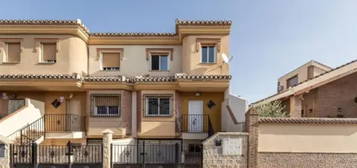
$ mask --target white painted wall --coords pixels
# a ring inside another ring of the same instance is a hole
[[[234,95],[230,94],[226,90],[225,95],[225,99],[221,106],[222,110],[222,131],[227,132],[233,132],[242,131],[244,130],[245,114],[247,108],[247,104],[246,100]],[[228,105],[231,109],[236,120],[237,120],[238,124],[234,122],[234,121],[229,113],[230,113],[227,108]]]
[[[44,102],[39,101],[31,99],[25,99],[25,106],[19,109],[13,113],[9,116],[0,121],[0,135],[6,137],[10,136],[11,134],[20,129],[35,121],[39,119],[44,115],[45,110]],[[14,140],[10,138],[17,138],[15,137],[9,137],[10,140]]]

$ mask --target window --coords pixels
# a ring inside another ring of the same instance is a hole
[[[120,70],[120,53],[102,53],[103,57],[102,63],[103,70],[109,71],[110,70]]]
[[[169,67],[168,69],[168,55],[152,55],[151,58],[151,70],[168,71]]]
[[[148,96],[150,97],[146,97],[146,115],[149,116],[166,116],[170,115],[170,97],[164,97],[152,96]]]
[[[294,77],[288,79],[287,82],[287,88],[295,86],[298,84],[298,76],[294,76]]]
[[[56,58],[57,48],[56,43],[42,43],[42,62],[45,63],[56,63]]]
[[[120,100],[121,100],[119,95],[94,95],[96,96],[92,96],[93,111],[93,115],[96,116],[120,116]]]
[[[6,148],[5,144],[0,144],[0,158],[4,158],[5,156]]]
[[[204,63],[215,63],[216,51],[216,47],[214,46],[202,46],[201,49],[201,62]]]
[[[7,62],[12,63],[19,63],[20,61],[21,46],[20,43],[7,43]]]

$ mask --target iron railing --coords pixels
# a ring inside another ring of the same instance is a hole
[[[103,159],[103,148],[102,144],[90,145],[73,144],[69,142],[67,145],[38,145],[35,143],[23,145],[10,144],[10,159],[12,167],[90,167],[101,167]]]
[[[45,131],[49,133],[52,132],[62,132],[81,131],[85,131],[85,117],[79,115],[71,114],[46,114],[44,118],[45,122]]]
[[[208,133],[209,131],[210,125],[209,116],[205,114],[183,114],[181,118],[181,132],[194,133]]]
[[[42,115],[42,117],[26,126],[16,131],[7,137],[9,138],[9,139],[14,141],[14,143],[19,144],[29,144],[37,140],[41,137],[45,135],[44,117]]]

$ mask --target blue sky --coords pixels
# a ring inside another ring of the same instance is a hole
[[[99,1],[79,0],[30,0],[12,0],[6,1],[2,0],[0,8],[0,19],[75,19],[80,18],[92,32],[174,32],[176,18],[193,20],[220,19],[228,19],[233,21],[231,40],[231,55],[235,56],[231,63],[231,70],[233,77],[231,84],[231,92],[241,96],[252,102],[276,93],[276,80],[285,73],[312,59],[334,67],[345,63],[357,58],[357,0],[203,0],[182,0],[178,1],[168,0],[103,0]]]

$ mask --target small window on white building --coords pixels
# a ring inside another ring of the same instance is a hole
[[[215,63],[216,55],[216,46],[212,45],[205,45],[201,47],[201,63]]]
[[[92,97],[92,115],[95,116],[106,116],[104,117],[111,116],[120,117],[121,114],[120,109],[120,103],[121,99],[120,95],[95,95],[93,96]]]
[[[120,53],[102,53],[103,58],[102,59],[102,64],[103,70],[108,71],[116,71],[120,70]]]
[[[169,69],[169,56],[167,55],[151,55],[151,70],[158,71],[168,71]]]
[[[172,97],[164,96],[147,96],[146,99],[146,115],[149,116],[167,116],[171,115],[171,107],[170,98]]]

